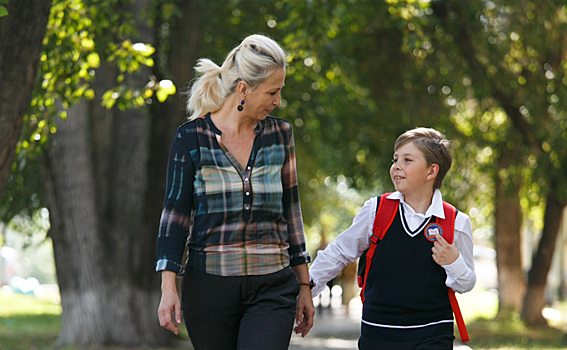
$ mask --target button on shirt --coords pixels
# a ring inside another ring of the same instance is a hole
[[[186,242],[188,247],[187,265],[211,274],[226,276],[259,275],[276,272],[286,267],[310,262],[310,256],[306,249],[298,191],[294,144],[291,125],[286,121],[269,116],[258,123],[253,148],[247,165],[243,168],[222,143],[222,132],[213,124],[210,115],[182,124],[177,131],[170,149],[166,190],[157,243],[158,257],[156,271],[167,270],[182,274],[182,258]]]

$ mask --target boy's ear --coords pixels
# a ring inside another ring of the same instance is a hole
[[[428,175],[427,176],[427,180],[434,180],[438,174],[439,172],[439,165],[434,163],[429,167]]]

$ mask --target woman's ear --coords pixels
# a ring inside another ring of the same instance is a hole
[[[427,176],[427,180],[434,180],[438,174],[439,172],[439,165],[434,163],[430,165],[429,168]]]
[[[237,89],[240,99],[244,99],[244,97],[246,94],[249,88],[247,83],[244,81],[242,80],[238,82]]]

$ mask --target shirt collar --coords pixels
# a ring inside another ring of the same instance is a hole
[[[205,114],[205,118],[207,122],[215,134],[222,135],[222,131],[216,127],[212,120],[210,113]],[[255,128],[256,135],[257,134],[264,128],[265,124],[265,120],[260,120]]]
[[[428,208],[425,214],[425,217],[435,216],[441,219],[445,218],[443,206],[443,202],[442,195],[439,189],[435,189],[434,192],[431,205]],[[397,191],[391,194],[387,197],[388,199],[399,200],[405,207],[407,209],[414,213],[416,211],[408,205],[404,200],[404,195]]]

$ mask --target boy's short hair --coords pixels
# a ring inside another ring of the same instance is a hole
[[[444,178],[451,166],[452,162],[452,154],[449,148],[450,142],[444,135],[435,129],[419,127],[408,131],[399,136],[394,145],[394,151],[398,150],[400,147],[409,142],[413,142],[416,147],[422,152],[428,165],[435,164],[439,165],[439,171],[434,183],[434,189],[439,189],[441,186]]]

